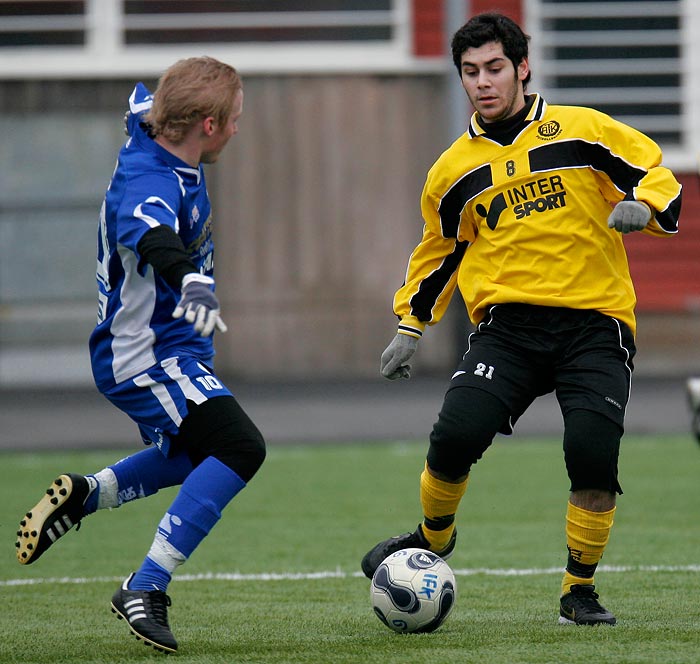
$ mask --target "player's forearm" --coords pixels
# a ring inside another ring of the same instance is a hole
[[[184,276],[191,273],[198,273],[196,266],[189,257],[180,238],[170,227],[161,225],[147,231],[138,243],[137,250],[142,258],[153,267],[154,271],[174,289],[179,292]]]
[[[648,226],[645,232],[657,235],[675,234],[678,230],[678,220],[681,208],[682,188],[669,169],[662,167],[655,167],[647,172],[634,191],[634,199],[646,203],[652,210],[652,225]]]
[[[405,284],[397,291],[394,300],[394,311],[401,320],[401,325],[405,328],[402,332],[420,336],[425,326],[437,323],[445,313],[457,284],[457,273],[468,243],[429,234],[425,234],[422,243],[412,253],[407,272]]]

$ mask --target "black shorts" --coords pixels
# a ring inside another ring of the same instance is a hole
[[[564,416],[576,409],[589,410],[605,416],[623,428],[625,412],[629,398],[635,351],[633,333],[623,322],[595,311],[516,304],[494,305],[469,339],[469,347],[452,378],[448,391],[456,387],[478,388],[495,396],[509,409],[510,421],[500,428],[501,433],[510,434],[516,421],[537,397],[554,391]]]

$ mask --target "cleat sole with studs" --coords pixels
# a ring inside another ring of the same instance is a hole
[[[15,545],[17,558],[21,564],[29,564],[38,558],[36,553],[40,535],[45,522],[69,497],[73,488],[71,478],[67,475],[61,475],[54,481],[34,508],[26,513],[20,524]],[[73,524],[69,521],[62,523],[57,522],[56,529],[57,533],[50,532],[49,536],[53,541],[72,528]]]
[[[142,641],[145,646],[151,647],[155,650],[167,654],[175,653],[177,650],[158,644],[146,639],[136,631],[126,618],[113,606],[111,606],[111,612],[116,615],[118,620],[124,620],[129,628],[131,634],[135,637],[136,641]]]

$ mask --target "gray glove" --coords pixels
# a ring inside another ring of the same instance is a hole
[[[416,350],[418,343],[418,338],[411,336],[398,333],[383,353],[381,357],[380,372],[386,379],[393,380],[399,378],[410,379],[410,365],[406,364]]]
[[[215,282],[212,278],[196,273],[189,273],[182,279],[181,298],[172,314],[173,318],[179,318],[184,315],[186,321],[193,324],[195,331],[206,337],[212,334],[215,327],[221,332],[225,332],[227,328],[220,316],[220,310],[218,301],[211,287]]]
[[[621,201],[615,206],[608,219],[608,227],[612,228],[624,234],[634,231],[641,230],[646,227],[652,216],[649,206],[642,202],[634,201]]]

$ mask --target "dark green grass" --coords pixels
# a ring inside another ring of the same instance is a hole
[[[171,584],[171,626],[181,645],[176,661],[206,664],[223,662],[280,663],[431,663],[545,664],[550,662],[685,663],[700,662],[700,558],[700,449],[687,437],[626,437],[621,460],[624,496],[620,499],[611,541],[596,579],[604,604],[618,615],[618,627],[576,628],[557,625],[557,600],[565,550],[563,527],[567,488],[559,440],[498,440],[476,467],[458,519],[459,545],[449,563],[457,571],[458,599],[452,615],[441,629],[430,635],[394,635],[374,617],[369,604],[368,581],[357,574],[361,555],[380,538],[414,528],[420,517],[418,485],[425,449],[422,443],[272,447],[262,472],[226,511],[221,522]],[[139,565],[151,542],[157,522],[175,495],[173,490],[85,519],[80,531],[70,533],[34,565],[23,567],[15,561],[13,540],[17,522],[59,471],[94,472],[119,457],[102,453],[2,454],[3,479],[0,506],[0,658],[0,662],[45,663],[153,661],[164,656],[138,643],[109,611],[109,599],[119,580]],[[199,574],[243,574],[243,580],[191,578]],[[304,578],[264,580],[268,573],[307,574]],[[308,578],[315,572],[336,572],[334,578]]]

